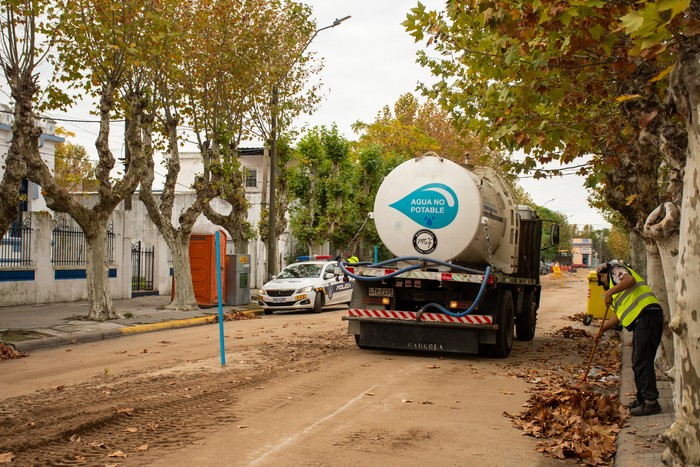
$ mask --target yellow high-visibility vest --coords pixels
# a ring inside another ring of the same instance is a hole
[[[646,306],[653,304],[660,305],[652,290],[641,277],[629,267],[625,267],[635,280],[635,284],[630,288],[613,295],[611,307],[616,314],[621,324],[625,327],[629,326],[639,315]],[[608,272],[609,289],[613,287],[612,276],[610,272]]]

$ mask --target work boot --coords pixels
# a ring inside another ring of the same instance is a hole
[[[624,406],[628,409],[632,409],[637,407],[641,405],[643,402],[636,399],[627,404]]]
[[[644,401],[639,405],[635,407],[630,410],[630,414],[633,416],[646,416],[656,414],[661,412],[661,407],[658,401]]]

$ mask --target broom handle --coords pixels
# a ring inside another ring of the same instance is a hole
[[[602,333],[602,325],[605,323],[607,316],[608,311],[610,306],[606,306],[601,327],[601,329],[596,336],[594,340],[594,344],[588,362],[586,369],[581,380],[581,382],[585,381],[587,377],[597,345],[597,343]]]

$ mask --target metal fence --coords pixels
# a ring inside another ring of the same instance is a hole
[[[6,267],[31,266],[31,239],[32,231],[30,218],[25,219],[23,223],[19,217],[11,225],[8,231],[2,238],[0,242],[0,267]]]
[[[154,269],[155,247],[143,248],[140,240],[132,245],[131,252],[132,274],[132,291],[149,291],[154,289]]]
[[[85,266],[86,262],[86,245],[84,233],[80,227],[74,227],[63,224],[54,228],[52,234],[52,256],[51,261],[53,265],[58,267],[75,266]],[[107,229],[107,245],[108,263],[114,264],[114,239],[113,226],[111,223]]]

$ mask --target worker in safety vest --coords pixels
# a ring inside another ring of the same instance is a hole
[[[627,406],[633,416],[653,415],[660,412],[661,408],[658,402],[659,393],[657,388],[654,364],[655,356],[661,339],[664,322],[662,309],[652,290],[636,272],[627,266],[602,263],[596,269],[598,284],[605,289],[604,302],[614,313],[613,317],[602,324],[597,337],[601,336],[606,330],[614,328],[620,324],[633,333],[633,350],[632,359],[636,390],[636,399]]]

